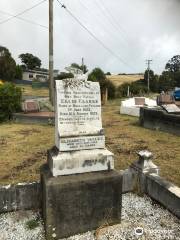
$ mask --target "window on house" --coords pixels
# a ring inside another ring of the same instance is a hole
[[[29,78],[33,78],[33,74],[29,74]]]

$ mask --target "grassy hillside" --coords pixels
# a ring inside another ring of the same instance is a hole
[[[109,75],[111,76],[107,75],[106,77],[113,82],[116,87],[117,87],[123,84],[124,83],[129,82],[133,82],[138,80],[144,78],[144,76],[139,74],[135,75]]]

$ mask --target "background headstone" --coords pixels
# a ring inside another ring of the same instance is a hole
[[[169,113],[180,113],[180,111],[179,107],[174,104],[168,104],[166,105],[162,105],[163,109],[164,109]]]
[[[38,112],[40,111],[40,107],[38,102],[34,100],[26,100],[23,104],[23,110],[25,113],[29,113]]]

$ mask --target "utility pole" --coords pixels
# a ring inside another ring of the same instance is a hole
[[[53,60],[53,0],[49,0],[49,95],[50,101],[54,107],[55,91],[55,87],[54,78],[53,69],[54,65]]]
[[[84,58],[82,58],[82,63],[83,75],[84,73]]]
[[[147,60],[146,61],[147,66],[148,65],[147,69],[148,73],[148,81],[147,85],[148,89],[148,93],[150,90],[150,74],[149,76],[150,69],[150,65],[152,61],[153,60],[149,59]]]

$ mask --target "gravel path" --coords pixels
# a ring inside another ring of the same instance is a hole
[[[74,237],[67,238],[67,240],[128,240],[132,239],[163,240],[180,240],[180,221],[169,212],[153,202],[150,198],[146,197],[140,197],[133,194],[128,193],[128,194],[123,195],[123,199],[122,220],[121,224],[104,228],[100,228],[95,231],[85,233],[85,234],[73,236]],[[45,240],[43,228],[42,221],[38,213],[30,211],[19,211],[21,212],[9,213],[0,215],[0,240]]]

